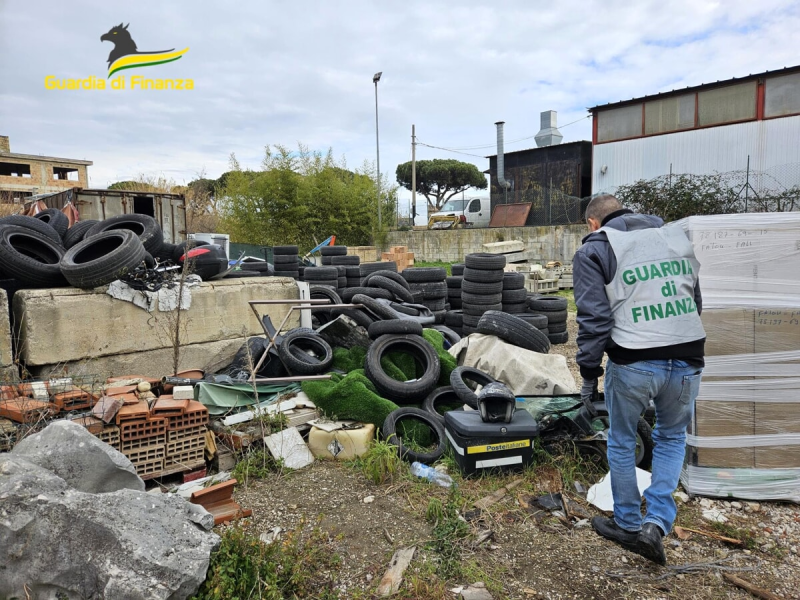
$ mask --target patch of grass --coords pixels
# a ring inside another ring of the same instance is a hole
[[[448,276],[452,275],[451,268],[452,263],[440,261],[419,261],[415,260],[414,267],[438,267],[445,268]]]
[[[339,597],[333,588],[335,575],[338,571],[341,560],[333,550],[333,540],[317,527],[304,539],[301,526],[281,540],[266,545],[244,524],[223,530],[219,548],[212,553],[207,578],[193,600],[222,600],[256,598],[271,600],[306,597],[332,600]]]
[[[397,451],[397,447],[386,441],[375,440],[369,449],[357,462],[357,463],[365,477],[376,484],[382,484],[393,481],[400,475],[405,472],[405,466]]]
[[[403,585],[395,597],[398,600],[440,600],[449,596],[446,582],[437,576],[435,565],[430,561],[419,562],[415,559],[416,564],[412,564],[411,568],[405,573]]]
[[[566,289],[560,290],[555,294],[557,295],[566,298],[568,303],[568,311],[571,312],[576,313],[577,309],[574,298],[574,290],[570,289]]]
[[[445,580],[458,578],[462,575],[461,554],[461,543],[470,533],[469,526],[463,519],[459,518],[459,510],[461,502],[461,496],[457,488],[451,488],[447,498],[444,502],[435,498],[430,501],[426,510],[426,519],[433,524],[431,548],[438,554],[439,562],[436,571],[439,576]]]
[[[597,459],[586,457],[573,443],[566,441],[545,449],[540,440],[536,439],[534,443],[532,469],[536,470],[546,466],[557,470],[560,475],[564,489],[573,490],[573,481],[587,482],[596,481],[606,473],[607,469],[598,455]]]
[[[716,533],[720,535],[740,540],[743,542],[742,547],[749,550],[753,550],[757,547],[757,543],[752,531],[745,529],[738,528],[729,523],[711,522],[711,529]]]
[[[264,479],[281,470],[283,466],[280,462],[275,460],[268,450],[264,448],[250,450],[235,466],[232,473],[232,477],[236,479],[238,484],[247,486],[251,480]]]

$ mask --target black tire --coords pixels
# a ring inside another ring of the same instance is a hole
[[[489,283],[483,282],[476,282],[468,280],[464,280],[461,289],[462,293],[479,294],[483,295],[486,294],[501,294],[503,290],[503,282],[493,282]]]
[[[369,311],[376,317],[376,320],[389,320],[398,318],[392,309],[373,298],[364,294],[356,294],[352,296],[351,303],[356,304],[360,304]],[[376,290],[380,288],[372,288]]]
[[[338,270],[333,267],[309,267],[304,272],[304,277],[306,281],[337,280],[338,278]]]
[[[408,283],[444,282],[447,276],[446,270],[444,268],[436,267],[411,267],[402,271],[401,275]]]
[[[171,261],[177,245],[167,242],[163,242],[159,250],[155,256],[161,262],[167,261],[167,260]],[[69,232],[68,230],[67,236],[69,236]],[[262,263],[265,265],[267,263]],[[66,239],[65,244],[66,246]]]
[[[528,312],[515,315],[519,318],[523,319],[531,325],[535,327],[540,330],[547,329],[548,327],[548,320],[545,315],[530,313]]]
[[[567,331],[567,325],[565,321],[561,323],[549,323],[548,326],[549,331],[551,334],[562,333]]]
[[[338,277],[337,280],[337,287],[341,289],[343,289],[347,288],[347,281],[346,277]]]
[[[652,437],[652,429],[644,417],[640,417],[637,426],[635,465],[642,469],[649,469],[652,465],[654,445]],[[602,402],[595,402],[594,405],[599,415],[593,419],[602,422],[607,431],[609,427],[609,417],[606,405]]]
[[[450,298],[449,301],[449,305],[450,303],[451,310],[459,310],[463,308],[463,304],[461,299],[460,297],[458,298]]]
[[[457,344],[461,339],[461,334],[452,329],[444,324],[444,318],[447,311],[443,311],[446,312],[442,316],[442,324],[437,323],[431,328],[442,334],[445,341],[451,346]]]
[[[465,261],[465,266],[470,269],[489,270],[502,270],[506,264],[506,257],[502,255],[483,253],[466,254]]]
[[[226,279],[247,278],[266,276],[259,272],[254,271],[240,270],[236,271],[236,270],[228,273],[222,278]]]
[[[54,208],[49,208],[34,215],[34,218],[50,225],[58,234],[61,240],[65,236],[69,228],[69,218],[59,210]]]
[[[377,321],[371,324],[368,329],[368,334],[369,338],[374,340],[383,335],[387,334],[414,335],[422,336],[423,328],[419,322],[407,319],[393,319],[389,320]]]
[[[374,274],[368,278],[368,286],[370,287],[383,289],[391,293],[394,299],[401,302],[413,303],[413,297],[411,293],[406,287],[387,277],[379,276],[375,276]]]
[[[273,259],[273,263],[276,267],[279,265],[299,265],[299,257],[296,255],[274,255]]]
[[[412,303],[416,304],[420,304],[423,300],[423,294],[421,291],[413,290],[411,291],[414,302]]]
[[[331,261],[332,265],[341,266],[356,266],[360,264],[360,257],[355,255],[343,255],[341,256],[332,256]]]
[[[354,278],[347,277],[346,279],[347,285],[348,288],[357,287],[361,287],[361,283],[362,281],[360,277]]]
[[[87,231],[99,221],[93,220],[87,220],[85,221],[80,221],[76,223],[70,228],[67,231],[63,238],[63,244],[66,250],[70,248],[79,242],[82,241]],[[165,258],[171,259],[173,255],[165,256]]]
[[[438,310],[431,309],[434,316],[434,324],[438,326],[439,325],[443,325],[445,317],[447,311],[443,308],[444,309]]]
[[[380,395],[397,403],[412,404],[422,401],[435,387],[440,375],[440,363],[439,358],[433,346],[422,337],[417,335],[384,335],[374,341],[370,346],[367,353],[365,364],[365,374],[375,386]],[[381,359],[386,353],[399,351],[410,354],[419,365],[423,371],[421,375],[415,379],[408,381],[398,381],[388,376],[381,367]]]
[[[419,462],[425,464],[432,464],[444,455],[446,448],[446,440],[443,425],[432,415],[421,409],[406,407],[391,412],[386,418],[381,428],[381,432],[384,439],[397,447],[399,456],[409,462]],[[437,447],[433,452],[419,452],[411,450],[405,447],[401,437],[397,435],[397,422],[403,419],[410,419],[422,422],[430,427],[436,439]]]
[[[329,370],[333,361],[333,352],[331,347],[320,335],[298,327],[284,335],[278,349],[279,358],[290,373],[294,375],[311,375],[322,374]],[[308,354],[309,350],[314,353],[314,357]]]
[[[550,347],[550,343],[547,337],[536,328],[524,320],[499,311],[488,311],[481,317],[477,328],[479,333],[494,335],[507,342],[518,347],[541,353],[548,354]]]
[[[490,383],[494,383],[497,381],[489,375],[473,367],[459,366],[452,371],[450,377],[450,382],[453,389],[459,398],[466,404],[472,408],[477,409],[478,405],[477,395],[467,383],[468,380],[484,386]]]
[[[435,389],[427,396],[422,405],[424,411],[430,414],[440,422],[443,426],[445,422],[444,414],[438,411],[436,407],[445,404],[453,405],[460,404],[460,408],[454,408],[449,410],[463,410],[463,402],[455,391],[452,386],[442,386]]]
[[[426,307],[435,313],[441,311],[445,310],[446,303],[445,299],[441,299],[431,300],[423,300],[422,305]]]
[[[537,298],[529,299],[528,303],[531,309],[537,312],[558,312],[567,310],[568,304],[567,299],[559,296],[542,296]]]
[[[555,324],[567,322],[568,314],[566,310],[562,310],[560,311],[534,311],[547,317],[550,324]]]
[[[397,272],[397,266],[395,262],[389,261],[384,261],[380,262],[376,262],[360,263],[360,272],[362,277],[365,277],[373,272],[387,270],[385,271]]]
[[[420,311],[412,306],[408,306],[404,304],[400,303],[393,303],[392,308],[399,313],[405,314],[411,316],[417,317],[420,316]]]
[[[525,276],[521,273],[511,272],[505,272],[503,280],[503,290],[519,290],[524,289]]]
[[[347,266],[345,270],[345,276],[349,279],[361,279],[360,271],[360,267],[356,266]]]
[[[476,317],[480,317],[486,312],[490,310],[495,311],[502,311],[502,303],[490,304],[477,304],[463,303],[462,308],[463,314]],[[474,325],[477,326],[477,320]]]
[[[507,313],[516,315],[521,314],[526,312],[527,308],[527,304],[524,302],[520,303],[502,303],[502,311]]]
[[[569,333],[566,331],[558,333],[554,333],[548,332],[547,337],[550,343],[554,345],[564,344],[569,341]]]
[[[65,287],[67,283],[60,270],[60,264],[65,252],[62,246],[57,242],[46,236],[26,227],[7,225],[0,225],[0,264],[5,275],[17,280],[27,286],[36,287]]]
[[[469,281],[483,283],[494,283],[503,281],[503,270],[480,270],[467,267],[465,268],[463,277],[465,282]],[[464,283],[462,283],[462,288],[463,290]]]
[[[331,309],[331,316],[334,318],[343,315],[350,318],[358,325],[366,329],[376,320],[373,319],[363,311],[358,309]]]
[[[381,299],[393,300],[394,296],[391,292],[382,288],[372,287],[348,287],[341,293],[342,300],[347,303],[353,303],[353,297],[357,294],[368,296],[372,298]]]
[[[461,289],[462,285],[463,277],[459,276],[448,276],[445,281],[448,288],[451,289]]]
[[[287,277],[297,279],[299,279],[299,270],[289,271],[275,270],[273,276],[278,277]]]
[[[502,294],[502,303],[521,303],[527,307],[527,292],[524,288],[522,289],[503,289]]]
[[[321,255],[330,257],[337,256],[342,256],[346,255],[348,250],[347,246],[337,246],[323,246],[320,250]]]
[[[0,219],[0,225],[12,225],[24,227],[40,234],[50,239],[61,246],[63,241],[58,233],[51,225],[44,221],[36,218],[22,215],[10,215]]]
[[[471,327],[474,331],[471,332],[477,332],[477,325],[482,315],[472,315],[464,310],[462,317],[462,321],[463,323],[462,328]]]
[[[332,287],[313,284],[309,286],[310,295],[310,299],[325,299],[329,300],[331,305],[336,304],[342,304],[342,299],[340,296]],[[324,305],[318,305],[318,308],[311,308],[312,312],[323,311],[331,311]]]
[[[245,262],[240,264],[240,268],[243,270],[258,272],[268,274],[274,273],[274,268],[269,265],[269,263],[263,262]]]
[[[61,261],[61,270],[68,282],[75,287],[88,289],[108,284],[141,264],[145,258],[146,251],[139,237],[135,232],[125,229],[111,230],[90,236],[67,251]]]
[[[472,326],[470,326],[465,323],[462,327],[463,338],[464,337],[468,336],[473,333],[477,333],[477,328]]]
[[[299,251],[298,246],[294,245],[286,245],[282,246],[273,246],[273,256],[284,255],[298,255]]]
[[[453,276],[463,276],[463,272],[465,265],[462,263],[458,264],[455,264],[451,265],[451,272]]]
[[[502,304],[502,293],[488,294],[476,294],[464,292],[462,291],[461,299],[464,304],[480,305],[491,304]]]
[[[463,326],[463,310],[451,310],[447,312],[445,318],[445,324],[451,327],[459,328]]]
[[[423,300],[436,300],[447,297],[448,289],[444,281],[440,281],[436,282],[424,282],[411,284],[412,289],[423,292]]]
[[[146,251],[152,255],[158,253],[163,241],[163,234],[160,227],[154,218],[147,215],[139,214],[124,214],[108,218],[96,224],[86,233],[85,238],[90,238],[106,231],[123,230],[129,230],[134,232],[138,236]]]
[[[364,277],[363,285],[367,286],[373,277],[378,277],[378,276],[387,278],[397,283],[406,289],[410,291],[411,289],[408,282],[403,277],[403,276],[395,271],[385,270],[379,270],[371,273]]]
[[[321,286],[329,287],[335,290],[338,289],[338,282],[337,278],[332,280],[321,280],[307,281],[310,285]]]
[[[328,267],[332,265],[332,257],[328,256],[322,256],[321,259],[321,265],[324,266]]]

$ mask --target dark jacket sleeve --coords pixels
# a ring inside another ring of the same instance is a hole
[[[591,245],[586,244],[577,251],[573,260],[574,294],[577,310],[578,335],[577,340],[578,350],[576,358],[578,365],[589,368],[595,368],[601,365],[604,353],[614,322],[609,301],[605,291],[606,277],[599,259],[592,250]]]
[[[702,314],[702,296],[700,288],[699,277],[694,288],[694,299],[697,309],[698,315]]]

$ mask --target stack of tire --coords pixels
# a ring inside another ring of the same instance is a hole
[[[153,256],[158,256],[164,246],[162,230],[152,217],[135,214],[113,217],[100,222],[83,221],[70,228],[68,218],[57,209],[47,209],[34,216],[13,215],[0,219],[0,266],[4,276],[12,278],[29,287],[62,287],[68,284],[76,287],[90,288],[108,284],[146,261],[152,263]]]
[[[525,288],[525,278],[522,273],[510,272],[504,273],[502,295],[502,311],[511,314],[518,314],[526,312],[528,307],[527,302],[527,292]]]
[[[529,311],[541,317],[547,317],[547,322],[548,338],[551,344],[557,345],[566,343],[569,338],[567,327],[567,301],[564,297],[556,296],[530,295],[527,300]]]
[[[506,257],[501,255],[482,253],[466,255],[461,289],[463,334],[467,335],[477,332],[478,323],[482,315],[489,310],[496,311],[502,311],[504,271]]]
[[[305,282],[309,283],[312,289],[317,286],[325,286],[331,288],[333,291],[338,292],[338,269],[334,266],[318,266],[316,267],[306,267],[303,278]]]
[[[371,262],[361,263],[359,267],[359,274],[360,280],[358,284],[359,286],[363,285],[364,278],[377,271],[386,271],[397,272],[397,266],[395,262],[391,261],[382,261],[378,262]],[[348,277],[352,277],[349,274]]]
[[[295,245],[289,245],[285,246],[273,246],[273,253],[274,277],[290,277],[296,280],[300,279],[300,273],[299,268],[300,264],[298,252],[298,247]]]
[[[447,274],[445,268],[435,267],[411,267],[402,271],[401,275],[408,283],[411,291],[421,295],[420,303],[432,311],[436,324],[444,324],[447,310],[448,287],[446,282]]]

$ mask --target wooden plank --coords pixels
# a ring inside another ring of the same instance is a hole
[[[782,600],[782,597],[760,588],[749,582],[737,576],[730,573],[723,573],[721,577],[738,587],[745,590],[755,597],[764,600]]]
[[[381,597],[386,597],[397,592],[402,582],[402,578],[405,571],[413,558],[415,551],[415,546],[407,548],[402,548],[396,551],[391,560],[389,567],[383,576],[377,589],[377,595]]]
[[[523,480],[521,479],[516,479],[505,486],[500,488],[491,494],[482,498],[474,503],[474,507],[484,510],[493,504],[501,500],[506,496],[507,492],[521,484]]]

